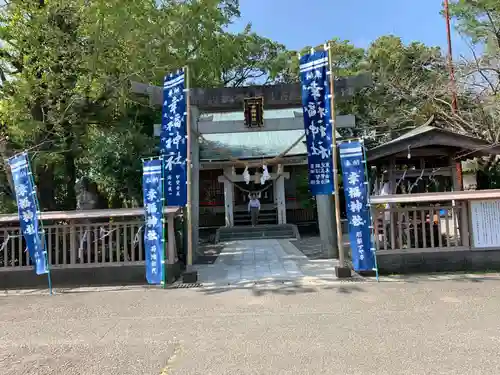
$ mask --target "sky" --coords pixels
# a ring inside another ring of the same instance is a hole
[[[252,23],[253,30],[259,34],[281,43],[291,50],[298,50],[308,45],[319,45],[329,39],[336,37],[343,40],[350,40],[355,46],[367,48],[378,36],[391,34],[400,36],[405,43],[419,41],[431,46],[440,46],[445,53],[447,48],[445,19],[439,13],[442,8],[442,0],[277,0],[240,0],[241,18],[231,26],[231,30],[240,31],[248,22]],[[468,44],[454,31],[452,36],[453,56],[470,55]]]

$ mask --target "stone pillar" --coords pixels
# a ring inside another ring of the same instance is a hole
[[[276,182],[274,182],[273,185],[273,201],[276,208],[278,207],[278,187]]]
[[[234,186],[229,180],[225,178],[223,183],[224,185],[224,194],[225,216],[225,227],[234,227]],[[232,174],[232,167],[224,168],[224,175],[231,178]]]
[[[316,200],[318,219],[318,223],[323,253],[327,254],[329,258],[338,258],[338,251],[335,221],[335,208],[333,195],[316,195]]]
[[[284,176],[278,176],[275,182],[276,201],[277,207],[278,220],[278,224],[286,224],[286,200],[285,191]]]
[[[191,147],[192,174],[191,183],[191,205],[192,209],[191,218],[192,222],[187,224],[192,226],[193,261],[195,261],[197,254],[199,238],[199,199],[200,195],[199,190],[200,183],[199,179],[200,165],[200,149],[198,137],[198,125],[199,111],[197,107],[191,105],[191,124],[192,128]]]
[[[168,234],[167,239],[168,237],[167,248],[167,265],[172,266],[176,261],[176,246],[175,241],[176,243],[175,228],[175,214],[167,214],[167,230]]]

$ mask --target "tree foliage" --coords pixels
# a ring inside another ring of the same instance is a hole
[[[445,61],[439,48],[426,46],[421,43],[416,42],[405,45],[398,36],[383,36],[374,41],[368,49],[363,63],[364,69],[372,74],[374,85],[362,91],[350,102],[346,103],[346,110],[356,114],[359,122],[363,129],[363,135],[376,144],[386,142],[391,139],[410,129],[425,123],[435,110],[436,98],[441,99],[447,97],[447,73]]]
[[[264,80],[271,82],[279,79],[280,66],[287,63],[284,46],[254,34],[249,26],[237,35],[224,30],[239,13],[237,0],[165,1],[159,4],[153,0],[130,1],[126,7],[119,0],[73,0],[29,1],[13,0],[2,9],[0,37],[4,42],[0,58],[1,99],[0,116],[2,127],[0,141],[2,157],[31,148],[42,209],[70,209],[76,206],[75,188],[78,179],[85,176],[92,178],[114,206],[140,202],[140,157],[152,155],[155,147],[152,126],[158,115],[148,103],[129,96],[128,87],[130,79],[160,84],[164,73],[188,64],[192,67],[194,85],[203,87],[236,86]],[[1,176],[4,182],[3,197],[8,202],[13,190],[8,188],[8,174],[5,167]]]
[[[111,206],[136,205],[141,201],[140,183],[141,159],[156,152],[152,124],[158,121],[159,114],[146,100],[129,95],[129,80],[160,84],[165,73],[189,64],[192,74],[192,85],[199,87],[215,87],[298,82],[298,54],[279,43],[254,33],[250,24],[238,33],[227,32],[228,26],[240,16],[238,0],[137,0],[125,2],[117,0],[11,0],[0,9],[0,155],[3,160],[21,150],[30,150],[42,209],[74,209],[76,201],[75,187],[80,178],[87,177],[95,181]],[[485,45],[484,51],[456,65],[459,112],[452,113],[446,58],[438,48],[417,42],[405,44],[396,35],[381,36],[365,50],[337,37],[330,40],[335,76],[342,77],[370,71],[374,85],[360,91],[351,100],[337,104],[339,112],[356,114],[361,134],[368,137],[374,145],[384,142],[435,117],[438,125],[498,143],[500,139],[500,107],[499,103],[500,73],[500,4],[494,0],[458,0],[451,3],[450,11],[462,33],[470,38],[472,46]],[[5,162],[0,170],[0,204],[3,210],[12,212],[12,188]],[[307,45],[300,53],[307,53],[311,47]]]

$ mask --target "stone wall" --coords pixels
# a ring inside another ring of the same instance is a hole
[[[410,254],[384,254],[377,257],[380,273],[389,274],[427,273],[434,272],[482,271],[495,270],[500,270],[500,249],[495,250],[450,251],[440,252],[440,251]]]

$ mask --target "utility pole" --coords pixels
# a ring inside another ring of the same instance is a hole
[[[455,75],[453,63],[452,51],[451,28],[450,23],[449,4],[449,0],[444,0],[444,8],[446,23],[447,35],[447,39],[448,55],[447,57],[449,70],[450,84],[451,91],[452,95],[452,111],[455,116],[458,110],[457,96],[456,89]]]

